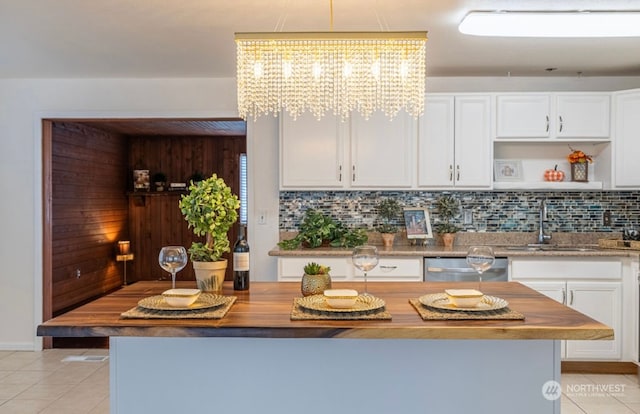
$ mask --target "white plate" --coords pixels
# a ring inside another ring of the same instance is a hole
[[[457,307],[450,303],[449,299],[445,293],[438,293],[434,294],[430,294],[424,295],[419,298],[420,303],[426,306],[439,309],[458,311],[487,311],[503,309],[508,306],[508,302],[502,298],[486,295],[485,294],[482,300],[476,307],[470,308]]]

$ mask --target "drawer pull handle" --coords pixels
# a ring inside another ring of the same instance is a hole
[[[385,272],[389,272],[394,270],[397,269],[397,266],[382,265],[381,264],[380,269]]]

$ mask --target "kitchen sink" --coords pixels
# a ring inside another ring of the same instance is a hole
[[[580,252],[584,252],[597,251],[597,248],[586,247],[580,246],[560,246],[554,245],[532,244],[516,246],[506,246],[504,249],[514,251],[549,251]]]

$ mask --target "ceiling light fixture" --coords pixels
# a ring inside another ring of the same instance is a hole
[[[426,77],[425,48],[427,32],[331,32],[263,33],[236,33],[235,38],[237,49],[237,93],[239,114],[244,119],[270,114],[277,115],[284,110],[295,118],[308,110],[318,119],[330,111],[345,120],[353,111],[357,111],[367,118],[378,109],[391,118],[402,109],[416,117],[423,113]]]
[[[640,36],[640,12],[636,11],[476,11],[468,13],[460,24],[459,29],[460,33],[482,36],[522,37],[633,37]]]

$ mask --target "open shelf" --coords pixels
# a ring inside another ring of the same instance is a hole
[[[585,183],[581,182],[565,181],[560,182],[534,181],[510,181],[506,182],[494,182],[493,187],[494,190],[527,190],[566,191],[603,190],[603,183],[599,181],[590,181]]]

